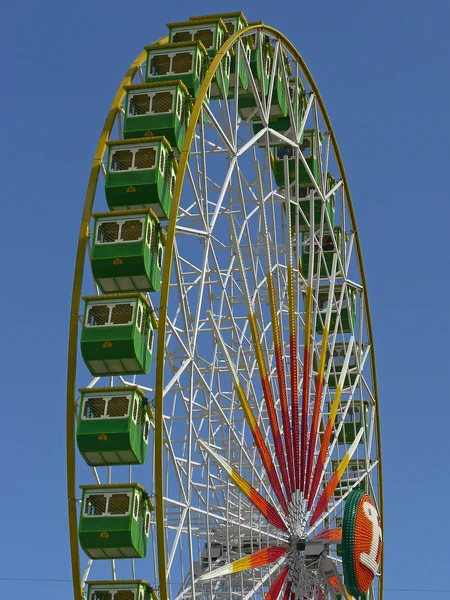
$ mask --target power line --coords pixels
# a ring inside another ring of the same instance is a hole
[[[390,588],[384,587],[384,591],[408,592],[417,592],[438,593],[450,593],[450,589],[429,589],[407,588]]]
[[[0,577],[0,581],[18,581],[41,582],[53,582],[66,583],[70,583],[73,581],[70,579],[64,579],[42,578],[28,578]],[[384,591],[403,592],[414,592],[421,593],[419,592],[434,593],[450,593],[450,589],[433,589],[411,588],[392,588],[384,587]]]

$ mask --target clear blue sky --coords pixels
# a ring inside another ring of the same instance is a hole
[[[3,268],[1,359],[3,390],[0,447],[2,466],[0,508],[0,598],[71,598],[70,582],[12,582],[2,578],[70,579],[65,490],[65,380],[69,306],[76,241],[90,162],[110,101],[127,67],[144,45],[165,34],[165,24],[191,15],[242,9],[250,20],[262,20],[283,32],[299,48],[319,86],[335,128],[349,178],[362,242],[371,301],[379,375],[385,490],[385,588],[449,588],[447,507],[450,488],[448,430],[450,407],[447,395],[449,320],[446,316],[449,293],[449,204],[448,200],[450,5],[447,0],[379,0],[375,3],[357,0],[275,3],[246,0],[233,4],[218,2],[149,2],[26,0],[4,3],[0,15],[3,103],[1,264]],[[450,598],[450,594],[407,593],[386,590],[385,600]]]

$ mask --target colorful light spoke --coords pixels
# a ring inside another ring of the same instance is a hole
[[[261,183],[261,175],[259,165],[256,165],[259,185],[258,189],[259,197],[259,203],[261,211],[261,220],[263,228],[264,244],[266,259],[267,287],[269,296],[270,314],[273,338],[275,360],[280,400],[280,405],[283,427],[283,435],[288,462],[290,466],[289,471],[289,477],[284,476],[287,480],[286,489],[289,498],[295,486],[295,482],[293,479],[292,466],[291,431],[289,420],[289,416],[286,385],[283,353],[279,319],[277,311],[277,306],[272,265],[270,243],[270,237],[265,206],[263,199],[263,191]],[[284,464],[284,454],[283,457],[283,469],[285,469]]]
[[[266,365],[261,345],[256,316],[253,311],[247,279],[241,252],[233,222],[231,220],[231,230],[236,252],[236,256],[241,275],[247,306],[252,339],[254,349],[268,414],[276,454],[286,492],[290,497],[290,486],[285,457],[276,410]],[[274,302],[273,282],[270,273],[268,277],[269,298],[270,302]],[[271,304],[272,325],[273,329],[277,329],[277,322],[274,324],[273,318],[274,314],[273,308]],[[262,205],[262,214],[266,209]]]
[[[319,418],[322,406],[322,396],[324,377],[328,347],[328,339],[332,310],[332,301],[334,293],[334,283],[336,272],[336,264],[337,260],[336,255],[333,255],[331,282],[329,290],[328,304],[322,337],[319,369],[316,381],[316,388],[313,409],[313,413],[311,425],[311,430],[309,440],[306,475],[305,488],[305,497],[308,497],[311,483],[311,476],[318,429]]]
[[[309,396],[310,380],[310,365],[311,345],[310,347],[311,333],[312,303],[312,288],[309,284],[306,294],[306,312],[305,323],[304,346],[303,384],[302,395],[301,441],[300,448],[301,455],[300,460],[300,490],[304,492],[305,486],[306,455],[307,445],[308,423]]]
[[[224,458],[219,455],[203,441],[200,441],[201,446],[216,460],[228,474],[236,485],[268,521],[273,525],[283,531],[287,533],[287,527],[276,509],[266,500],[234,469],[227,462]]]
[[[275,562],[285,555],[288,550],[286,547],[275,546],[262,549],[248,556],[239,559],[233,562],[218,568],[210,572],[205,573],[198,577],[197,581],[205,581],[217,578],[218,577],[264,566],[268,565]]]
[[[289,471],[291,478],[292,486],[298,487],[299,453],[299,433],[298,410],[298,393],[297,342],[294,303],[295,305],[294,290],[294,278],[292,264],[288,264],[288,291],[289,313],[289,357],[291,368],[291,423],[289,423],[289,410],[286,406],[286,413],[283,413],[283,425],[286,431],[289,435],[286,434],[287,440],[286,444],[289,461]]]
[[[283,600],[289,600],[289,599],[291,592],[292,585],[291,581],[288,581],[287,585],[286,583],[286,587],[283,596]]]
[[[214,331],[215,335],[221,346],[229,368],[239,400],[247,422],[259,452],[270,482],[275,493],[285,513],[289,512],[286,500],[281,487],[276,468],[262,434],[239,379],[230,357],[228,351],[212,315],[209,312],[209,319]]]
[[[284,567],[272,584],[268,592],[265,597],[265,600],[278,600],[283,586],[286,580],[288,573],[288,567]]]
[[[334,529],[329,529],[321,531],[319,534],[315,535],[312,539],[312,541],[327,540],[331,540],[336,541],[341,539],[342,537],[342,528],[332,528]]]
[[[339,482],[347,467],[349,462],[353,455],[357,447],[364,432],[364,428],[361,428],[354,441],[346,454],[339,464],[335,472],[332,476],[327,485],[316,505],[316,507],[311,518],[310,524],[313,525],[325,510]]]
[[[295,310],[294,285],[294,280],[292,264],[288,265],[288,291],[289,313],[289,322],[290,338],[289,342],[290,352],[290,365],[291,369],[290,373],[291,387],[291,419],[292,427],[286,430],[292,430],[291,455],[290,469],[294,474],[291,479],[297,489],[299,485],[299,416],[298,393],[298,376],[297,353],[296,323]]]
[[[333,430],[345,380],[352,349],[353,349],[353,338],[351,338],[348,346],[346,355],[339,380],[336,389],[334,398],[321,444],[314,471],[308,503],[308,509],[310,511],[322,476],[326,455],[327,454]]]

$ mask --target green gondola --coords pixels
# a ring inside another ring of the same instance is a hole
[[[175,80],[181,80],[184,84],[192,97],[195,98],[197,95],[206,72],[209,61],[208,53],[200,40],[193,42],[182,42],[166,44],[155,44],[145,47],[147,54],[147,64],[146,83],[161,82],[169,82]]]
[[[248,25],[246,18],[242,12],[229,12],[227,13],[221,13],[189,17],[190,22],[195,23],[199,23],[201,22],[206,23],[210,20],[221,20],[219,21],[225,25],[227,37],[242,29]]]
[[[124,483],[126,484],[88,485],[82,485],[82,499],[78,531],[80,545],[89,558],[96,559],[144,558],[147,554],[150,525],[150,514],[153,508],[145,489],[137,483]]]
[[[320,259],[320,278],[331,278],[333,257],[336,251],[342,259],[342,231],[340,227],[333,228],[334,238],[331,233],[324,233],[322,238],[321,251],[318,245],[314,243],[313,272],[313,277],[317,277],[317,268]],[[309,277],[310,259],[310,249],[309,236],[304,241],[302,247],[302,269],[305,277]],[[341,270],[339,266],[339,261],[336,264],[336,276],[341,277]]]
[[[302,212],[296,210],[294,206],[291,207],[291,220],[293,229],[295,229],[296,212],[298,212],[299,232],[310,232],[311,224],[310,220],[311,212],[311,205],[313,206],[314,224],[314,231],[316,231],[321,227],[323,201],[320,196],[314,188],[306,187],[300,187],[299,192],[300,199],[299,206]],[[328,173],[326,180],[326,187],[325,212],[328,214],[329,222],[324,212],[323,218],[324,220],[324,228],[334,227],[335,219],[335,193],[327,195],[335,185],[335,181],[332,175]]]
[[[368,423],[368,403],[365,401],[361,401],[353,400],[349,406],[344,420],[342,418],[342,414],[341,410],[345,409],[346,401],[343,401],[337,414],[335,430],[343,420],[343,424],[338,437],[338,443],[350,445],[355,439],[362,426],[367,434],[366,430]],[[364,444],[364,434],[359,443]]]
[[[299,132],[306,107],[306,97],[304,88],[301,79],[289,79],[289,91],[293,117],[294,117],[297,131]],[[295,142],[297,141],[294,132],[289,111],[285,117],[281,114],[270,117],[268,125],[269,128]],[[279,137],[272,133],[269,133],[269,146],[286,146],[286,142],[282,141]],[[256,135],[264,126],[260,123],[252,123],[253,134]],[[265,138],[264,136],[257,142],[260,147],[265,146]],[[303,134],[299,139],[300,144],[303,139]]]
[[[150,419],[154,417],[143,391],[137,386],[93,388],[79,390],[81,394],[77,432],[77,442],[78,448],[86,463],[91,466],[144,464],[147,456],[149,437]]]
[[[120,211],[108,213],[94,213],[94,227],[91,252],[91,265],[94,278],[103,293],[129,292],[140,291],[159,291],[161,284],[161,274],[164,251],[163,243],[165,239],[156,215],[150,209],[134,211]]]
[[[340,311],[340,321],[338,333],[351,333],[355,330],[356,322],[356,289],[350,285],[347,285],[347,290],[344,294]],[[317,315],[316,328],[317,333],[322,334],[327,310],[328,303],[329,287],[321,287],[318,296],[318,306],[319,310]],[[342,286],[337,284],[334,289],[334,297],[331,311],[330,332],[334,331],[335,324],[338,317],[338,303],[340,302]]]
[[[224,23],[220,18],[214,17],[204,17],[204,18],[182,22],[168,24],[170,43],[182,42],[199,41],[203,44],[211,61],[215,57],[218,51],[227,37],[227,29]],[[227,51],[211,83],[209,95],[210,99],[217,99],[226,98],[228,93],[231,67],[231,53]]]
[[[81,337],[81,354],[86,365],[92,375],[97,376],[137,374],[145,374],[149,372],[151,365],[154,333],[149,302],[141,293],[83,297],[85,308]]]
[[[122,210],[144,208],[151,208],[159,219],[168,219],[176,177],[176,162],[173,158],[170,143],[163,137],[149,137],[139,139],[108,142],[109,151],[106,169],[105,192],[107,202],[110,210]]]
[[[272,46],[268,37],[258,32],[253,36],[257,42],[250,54],[250,68],[257,87],[257,93],[267,97],[269,90],[269,86],[274,57],[274,52]],[[282,77],[280,62],[276,66],[276,73],[270,103],[269,118],[286,116],[288,111],[288,101],[287,94]],[[239,96],[239,101],[238,110],[242,119],[260,121],[262,116],[259,110],[250,82],[249,83],[248,92],[242,92]],[[284,60],[284,55],[279,54],[278,61]],[[259,40],[262,46],[262,50],[259,46],[258,36],[263,36]],[[248,40],[253,40],[250,36]]]
[[[249,82],[249,78],[243,55],[245,55],[250,64],[253,47],[249,36],[242,40],[243,49],[239,51],[241,54],[239,62],[239,88],[242,94],[244,90],[248,90]],[[235,51],[231,54],[230,77],[228,98],[234,98],[236,91],[236,72],[237,52]]]
[[[367,473],[365,459],[360,459],[356,458],[350,460],[346,469],[340,481],[333,494],[335,499],[339,499],[357,485],[361,489],[366,490],[366,478],[362,479],[358,484],[358,481],[361,477]],[[331,468],[333,473],[337,471],[340,461],[338,460],[331,460]]]
[[[187,21],[166,24],[169,31],[169,43],[192,42],[198,41],[202,43],[206,50],[210,59],[213,59],[222,45],[226,38],[228,33],[227,27],[220,17],[212,16],[207,16]]]
[[[190,21],[195,22],[205,22],[205,19],[221,19],[225,26],[227,31],[226,38],[247,26],[247,21],[242,12],[233,12],[229,13],[224,13],[208,15],[207,17],[190,17]],[[232,51],[231,56],[229,87],[228,97],[233,97],[235,85],[236,63],[236,53]],[[240,62],[239,74],[240,84],[243,89],[247,89],[248,85],[248,76],[243,59]],[[250,38],[246,37],[242,42],[244,46],[244,51],[250,59],[250,55],[252,47]]]
[[[335,343],[333,351],[333,366],[328,379],[328,384],[331,389],[336,389],[342,370],[346,353],[346,346],[342,343]],[[344,388],[352,387],[355,382],[358,375],[358,365],[355,352],[358,348],[356,343],[350,356],[346,376],[344,382]]]
[[[111,581],[86,581],[88,588],[86,600],[158,600],[157,594],[147,581],[141,580],[115,580]]]
[[[273,170],[276,183],[281,188],[285,188],[284,157],[288,156],[289,184],[293,184],[296,179],[296,161],[298,168],[298,177],[299,187],[303,189],[314,187],[310,176],[301,160],[295,160],[295,149],[291,146],[278,146],[275,152],[273,164]],[[318,140],[315,130],[309,129],[304,131],[303,138],[300,145],[300,149],[315,181],[319,183],[319,162],[318,158],[321,150],[321,133]]]
[[[187,88],[181,80],[171,82],[164,82],[126,86],[127,96],[126,95],[123,135],[125,139],[133,139],[152,136],[165,137],[171,146],[181,152],[183,145],[192,107]]]

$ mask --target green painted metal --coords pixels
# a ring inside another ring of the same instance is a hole
[[[230,79],[228,97],[233,98],[235,94],[236,78],[236,60],[237,56],[235,51],[231,56],[230,75]],[[238,73],[240,89],[248,90],[249,80],[248,73],[243,59],[241,57],[239,67],[239,73]],[[251,60],[251,43],[249,38],[245,38],[242,42],[244,47],[244,51],[250,63]]]
[[[161,283],[161,273],[164,252],[162,238],[161,228],[149,209],[138,211],[128,211],[94,214],[94,231],[91,252],[91,265],[94,278],[103,293],[107,293],[143,291],[159,291]]]
[[[231,62],[232,58],[229,50],[225,55],[215,75],[210,87],[210,99],[223,99],[227,97],[229,93],[231,69]]]
[[[171,146],[181,152],[192,108],[187,87],[180,81],[134,85],[125,87],[127,92],[125,104],[125,110],[123,130],[124,139],[133,139],[152,136],[161,136],[166,138]]]
[[[87,593],[86,600],[159,600],[156,592],[148,582],[143,580],[115,580],[111,581],[87,581]]]
[[[88,465],[93,466],[131,464],[143,464],[147,457],[151,411],[144,393],[136,386],[121,387],[80,389],[81,394],[77,432],[77,443],[79,451]]]
[[[199,90],[209,63],[209,59],[207,51],[200,41],[193,42],[180,42],[161,45],[155,44],[146,47],[147,55],[146,83],[159,82],[167,82],[175,80],[181,80],[184,84],[193,98],[197,96]]]
[[[227,30],[228,37],[247,26],[247,21],[242,12],[237,12],[235,13],[223,13],[212,15],[209,17],[220,18],[224,24]],[[231,52],[230,79],[228,97],[233,97],[236,83],[236,52]],[[241,60],[239,67],[239,77],[241,89],[247,90],[248,86],[248,74],[243,60]],[[251,42],[248,37],[242,40],[244,50],[250,61],[251,53]],[[190,19],[196,21],[202,20],[202,18],[191,17]]]
[[[86,554],[93,559],[144,558],[147,554],[150,523],[150,513],[152,506],[148,499],[147,491],[138,484],[131,483],[127,484],[88,486],[80,486],[83,491],[78,533],[80,545]]]
[[[258,94],[267,96],[269,89],[269,82],[272,68],[273,54],[273,49],[268,38],[266,36],[263,42],[262,52],[257,48],[251,50],[250,63],[251,71],[258,87]],[[278,62],[277,71],[277,75],[273,88],[269,115],[270,117],[281,116],[286,116],[288,111],[288,100],[281,74],[282,73]],[[253,94],[249,86],[248,93],[244,92],[240,94],[238,110],[240,115],[243,119],[251,118],[252,120],[259,121],[261,116],[258,110],[255,111],[257,104]]]
[[[248,25],[247,19],[243,13],[239,11],[235,12],[220,13],[198,16],[189,17],[190,23],[207,23],[211,21],[220,20],[224,25],[227,31],[227,38],[236,32],[242,29]]]
[[[307,103],[304,87],[300,79],[291,78],[289,81],[289,92],[293,115],[296,121],[297,130],[300,129],[302,120],[304,115]],[[285,115],[279,114],[270,117],[268,127],[294,141],[294,137],[289,112]],[[269,146],[285,146],[285,143],[272,134],[269,137]],[[252,123],[253,135],[257,134],[264,126],[260,123]],[[265,145],[264,135],[257,143],[261,147]],[[299,138],[299,143],[302,143],[303,135]]]
[[[343,343],[336,343],[333,352],[333,366],[328,379],[328,385],[330,389],[336,389],[342,371],[345,355],[345,348]],[[344,388],[350,387],[355,383],[358,372],[355,353],[355,348],[351,354],[346,376],[344,380]]]
[[[206,50],[210,59],[213,59],[222,45],[228,35],[227,27],[221,19],[217,17],[207,17],[187,21],[167,24],[169,31],[169,43],[173,43],[199,41],[202,43]]]
[[[314,210],[314,231],[318,230],[322,219],[322,210],[323,202],[317,192],[307,187],[300,187],[300,197],[305,194],[299,202],[299,206],[304,215],[298,212],[299,227],[299,231],[304,232],[309,232],[310,228],[311,208],[311,202]],[[331,227],[334,227],[335,219],[335,195],[333,192],[325,201],[325,210],[328,215]],[[335,186],[335,181],[332,175],[328,173],[326,180],[326,194]],[[294,206],[291,209],[291,220],[294,224],[296,212]],[[324,225],[328,229],[328,222],[324,214]]]
[[[191,20],[186,22],[172,23],[167,25],[169,32],[169,43],[200,41],[206,49],[209,59],[212,60],[215,56],[225,40],[228,36],[227,28],[221,19],[216,17],[204,17],[206,18]],[[228,51],[223,59],[210,87],[210,99],[221,99],[227,96],[228,92],[231,66],[231,55]]]
[[[336,488],[334,492],[334,498],[338,499],[348,492],[350,488],[354,486],[360,476],[366,472],[365,467],[365,459],[351,459],[341,479],[340,483]],[[332,460],[331,463],[332,471],[335,472],[339,465],[340,460]],[[361,490],[366,490],[366,479],[363,479],[358,486]]]
[[[105,191],[106,199],[110,210],[120,210],[144,208],[151,208],[159,219],[168,219],[176,177],[176,163],[172,157],[172,148],[166,139],[162,137],[149,137],[140,139],[108,142],[108,159],[106,168]]]
[[[350,333],[355,330],[356,322],[356,289],[350,285],[347,285],[348,301],[348,305],[345,295],[342,304],[340,323],[338,333]],[[323,334],[323,326],[327,310],[329,287],[321,287],[319,292],[318,299],[319,308],[316,323],[316,330],[318,334]],[[335,327],[338,314],[337,306],[331,310],[330,332],[333,332]],[[337,284],[334,289],[335,302],[332,303],[335,307],[340,298],[342,286]]]
[[[87,367],[94,376],[137,374],[149,373],[151,364],[154,332],[152,325],[150,307],[145,297],[140,294],[121,294],[89,297],[84,297],[85,307],[81,336],[81,354]]]
[[[354,553],[354,538],[357,510],[361,499],[366,492],[362,489],[354,489],[348,496],[345,503],[343,525],[342,531],[343,533],[342,543],[343,547],[343,568],[344,580],[347,590],[359,599],[361,599],[357,582],[356,573],[356,569]]]
[[[315,130],[309,129],[304,131],[300,148],[311,172],[315,180],[319,182],[319,168],[318,157],[320,153],[320,144],[322,135],[317,139]],[[273,169],[275,179],[278,187],[285,188],[284,169],[284,157],[288,155],[289,175],[289,184],[294,183],[296,176],[296,163],[294,149],[290,146],[278,146],[276,150],[274,158]],[[300,188],[308,188],[313,187],[311,179],[302,161],[298,158],[298,179]]]
[[[349,407],[342,427],[338,437],[338,443],[345,443],[349,446],[354,441],[361,427],[363,427],[367,437],[368,419],[368,403],[365,401],[360,401],[354,400]],[[342,420],[338,412],[337,418],[336,427],[340,424]],[[364,444],[365,439],[364,434],[360,441],[360,444]]]
[[[313,276],[316,277],[319,259],[320,261],[320,278],[327,278],[331,277],[333,257],[335,253],[336,249],[334,244],[332,234],[324,232],[322,239],[322,252],[320,252],[317,244],[314,245],[313,272]],[[309,259],[310,249],[309,238],[306,238],[302,247],[302,269],[305,277],[309,277]],[[338,254],[342,257],[342,231],[340,227],[334,227],[334,233]],[[341,275],[339,267],[337,262],[336,276],[340,277]]]

